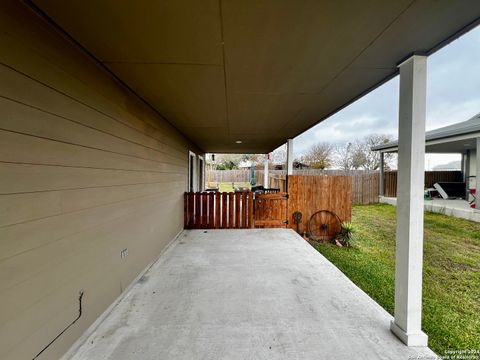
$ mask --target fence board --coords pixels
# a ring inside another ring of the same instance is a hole
[[[299,225],[299,229],[301,233],[307,230],[306,226],[311,215],[318,210],[329,210],[335,212],[342,221],[351,221],[352,193],[352,178],[347,176],[289,176],[289,183],[288,219],[290,228],[297,229],[293,219],[293,213],[299,210],[302,214],[302,220]]]
[[[247,212],[248,214],[247,198],[248,194],[245,192],[243,193],[242,194],[242,223],[241,227],[243,228],[247,228]]]
[[[384,177],[384,196],[389,197],[396,197],[397,183],[397,173],[396,171],[392,171],[390,172],[385,172]]]
[[[202,193],[202,228],[206,228],[207,226],[207,222],[208,204],[208,200],[207,193]]]
[[[241,193],[235,193],[235,201],[234,199],[235,205],[235,212],[234,210],[235,216],[235,223],[234,227],[239,229],[240,215],[241,210],[240,205],[240,201]]]
[[[254,226],[253,213],[254,207],[253,209],[254,204],[253,197],[253,193],[249,192],[251,193],[248,193],[248,226],[249,228],[253,228]]]
[[[234,215],[235,217],[234,210],[234,194],[235,193],[231,192],[229,194],[228,192],[229,204],[229,211],[228,209],[229,215],[229,228],[234,228]]]
[[[425,171],[425,177],[424,184],[425,188],[432,188],[434,183],[439,182],[463,182],[463,176],[461,171]],[[384,195],[387,197],[397,197],[397,171],[391,171],[385,172],[384,191]]]
[[[224,192],[222,194],[222,228],[227,228],[228,226],[228,193]]]
[[[214,218],[215,213],[214,212],[214,193],[209,193],[208,196],[208,200],[209,212],[208,216],[209,216],[208,226],[209,228],[213,228],[215,227]]]
[[[184,224],[188,224],[188,199],[189,195],[186,191],[184,194]]]
[[[215,192],[215,228],[219,229],[220,227],[221,229],[221,193],[217,192],[216,194]]]
[[[195,195],[195,220],[194,224],[195,228],[200,228],[201,226],[201,197],[199,192],[196,192]]]
[[[188,223],[191,228],[194,224],[194,201],[195,199],[193,193],[188,193],[188,203],[189,201],[188,207],[189,211],[188,218]]]

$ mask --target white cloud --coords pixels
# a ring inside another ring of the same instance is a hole
[[[454,103],[446,102],[439,102],[434,105],[436,106],[429,106],[427,110],[426,129],[431,130],[467,120],[480,112],[480,95],[477,99],[458,102]]]
[[[428,58],[427,93],[427,130],[441,127],[466,120],[480,112],[480,56],[480,27],[478,27]],[[371,133],[382,133],[397,137],[398,131],[398,77],[396,77],[301,135],[294,140],[294,148],[295,156],[301,155],[310,146],[316,142],[327,141],[333,143],[343,143],[359,139]],[[440,164],[445,160],[445,156],[439,156],[429,155],[427,160],[430,167]]]

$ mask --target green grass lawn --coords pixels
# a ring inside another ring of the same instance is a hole
[[[219,190],[221,192],[233,192],[234,190],[233,185],[232,187],[232,182],[226,182],[218,183],[214,182],[211,182],[207,183],[208,188],[209,187],[217,187],[218,184]],[[234,183],[235,187],[249,188],[250,190],[251,186],[249,182],[236,182]]]
[[[423,303],[423,330],[429,335],[429,346],[439,355],[444,355],[446,350],[476,349],[480,350],[480,224],[435,213],[425,213],[425,224]],[[356,229],[353,248],[341,248],[328,244],[314,244],[315,248],[332,262],[354,282],[389,312],[393,314],[394,302],[395,215],[395,207],[384,204],[354,206],[352,222]]]

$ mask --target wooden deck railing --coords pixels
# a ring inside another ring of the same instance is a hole
[[[288,197],[286,193],[275,191],[271,193],[256,194],[255,196],[252,192],[239,192],[233,193],[221,192],[186,192],[184,195],[184,229],[232,229],[260,227],[286,227],[287,219],[287,201]]]
[[[185,229],[215,229],[238,228],[250,228],[254,226],[253,215],[253,193],[249,192],[239,192],[235,193],[219,192],[214,193],[212,192],[186,192],[184,195],[184,225]]]

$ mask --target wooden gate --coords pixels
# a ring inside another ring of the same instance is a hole
[[[288,194],[279,192],[277,193],[258,194],[255,196],[254,207],[254,226],[257,228],[274,228],[287,227],[288,221],[288,207],[287,203],[288,199]]]

